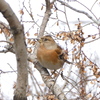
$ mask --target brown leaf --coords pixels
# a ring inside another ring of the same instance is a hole
[[[30,92],[26,93],[26,95],[27,97],[33,95],[31,94],[33,93]]]
[[[44,87],[46,85],[43,83],[39,85],[42,86]]]
[[[43,7],[42,5],[41,10],[43,10],[44,5]]]
[[[13,87],[14,90],[16,87],[16,82],[14,82]]]
[[[28,44],[30,44],[31,43],[31,39],[28,39]]]
[[[19,11],[19,12],[22,16],[24,13],[24,11],[22,9],[20,10]]]
[[[31,41],[30,44],[35,45],[36,41]]]
[[[59,26],[59,22],[57,20],[57,26]]]
[[[27,51],[30,53],[32,53],[32,49],[31,48],[27,48]]]
[[[64,37],[68,35],[67,34],[66,32],[62,32],[62,34]]]
[[[94,35],[93,34],[92,39],[95,39],[97,37]]]
[[[30,36],[29,32],[26,32],[26,35],[29,36]]]
[[[86,57],[84,57],[84,61],[86,61]]]
[[[2,34],[2,29],[0,29],[0,34]]]
[[[70,38],[67,36],[62,38],[64,39],[62,40],[68,40]]]
[[[88,99],[92,97],[92,94],[91,93],[86,96],[87,98]]]
[[[3,31],[7,36],[10,36],[10,33],[8,29],[6,28],[4,28]]]
[[[38,33],[35,33],[34,36],[38,36]]]
[[[89,62],[90,66],[93,65],[93,62],[89,61],[91,62]]]
[[[80,45],[83,47],[84,46],[84,42],[83,41]]]
[[[71,43],[74,44],[75,44],[75,40],[72,40],[71,38]]]
[[[14,38],[12,36],[9,40],[10,42],[14,42]]]
[[[50,94],[51,95],[47,95],[48,100],[52,100],[53,99],[54,100],[55,96]]]
[[[88,37],[91,37],[91,35],[88,35]]]

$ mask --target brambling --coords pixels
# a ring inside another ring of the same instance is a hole
[[[42,66],[49,69],[54,70],[58,69],[62,67],[65,61],[64,56],[63,49],[59,46],[57,44],[54,40],[50,35],[45,36],[41,37],[38,41],[39,42],[39,46],[37,48],[37,59]]]

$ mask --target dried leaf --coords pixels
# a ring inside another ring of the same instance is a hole
[[[83,47],[84,46],[84,42],[83,41],[80,45]]]
[[[43,10],[44,5],[43,7],[42,5],[41,10]]]
[[[90,98],[92,97],[92,94],[89,94],[86,96],[88,100]]]
[[[52,100],[53,99],[54,100],[55,96],[53,95],[47,95],[48,100]]]
[[[38,33],[35,33],[34,36],[38,36]]]
[[[22,16],[24,13],[23,9],[22,8],[20,11],[19,9],[19,12]]]
[[[59,35],[59,33],[57,33],[56,36],[57,38]]]
[[[88,35],[88,37],[91,37],[91,35]]]
[[[29,32],[26,32],[26,35],[29,36],[30,36]]]
[[[14,90],[16,87],[16,82],[14,82],[13,87]]]
[[[57,25],[58,27],[59,23],[57,20]]]
[[[30,44],[35,45],[36,41],[31,41]]]
[[[0,29],[0,34],[2,34],[2,29]]]
[[[3,31],[7,36],[10,36],[10,33],[8,29],[6,28],[4,28]]]
[[[91,80],[90,84],[94,84],[93,80],[92,82]]]
[[[69,59],[68,55],[65,55],[64,58],[65,60]]]
[[[27,97],[33,95],[31,94],[33,93],[30,92],[26,93],[26,95]]]
[[[93,34],[92,39],[95,39],[97,37],[94,35]]]
[[[26,43],[30,44],[31,43],[31,39],[28,39],[28,42]]]
[[[57,36],[58,37],[62,37],[62,33],[58,33]]]
[[[71,38],[71,43],[74,44],[75,44],[75,40],[72,40]]]
[[[84,61],[86,61],[86,57],[84,57]]]
[[[89,61],[91,62],[89,62],[90,66],[93,65],[93,62]]]
[[[30,53],[32,53],[32,49],[31,48],[27,48],[27,51]]]
[[[63,37],[62,40],[68,40],[70,38],[66,36],[67,37]]]
[[[10,42],[14,42],[14,40],[12,36],[9,40]]]
[[[42,86],[44,87],[46,85],[43,83],[39,85]]]
[[[66,32],[62,32],[63,37],[64,36],[67,36],[67,33]]]

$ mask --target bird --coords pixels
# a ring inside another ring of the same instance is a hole
[[[42,66],[48,69],[55,70],[56,70],[63,67],[63,66],[66,61],[66,59],[64,59],[64,52],[62,51],[64,51],[55,41],[51,36],[52,35],[44,35],[46,36],[42,36],[40,39],[36,40],[39,42],[39,46],[37,48],[37,59]],[[67,63],[70,63],[68,60]]]

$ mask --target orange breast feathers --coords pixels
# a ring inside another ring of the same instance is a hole
[[[62,50],[56,43],[53,39],[53,38],[49,36],[45,36],[41,38],[39,43],[39,47],[37,49],[37,58],[39,62],[43,67],[48,68],[54,70],[61,68],[63,66],[64,62],[61,58],[60,60],[60,56],[62,52]]]

